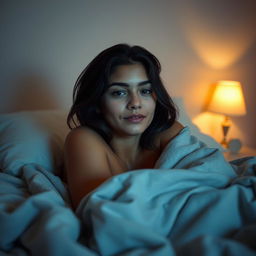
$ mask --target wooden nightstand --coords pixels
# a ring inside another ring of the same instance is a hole
[[[223,152],[224,156],[226,160],[230,161],[240,158],[251,156],[256,156],[256,149],[244,146],[243,146],[238,153],[232,153],[228,151]]]

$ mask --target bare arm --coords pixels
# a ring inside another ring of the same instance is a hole
[[[74,208],[76,208],[83,197],[97,187],[107,179],[111,176],[111,171],[107,159],[106,150],[104,150],[104,145],[102,139],[93,131],[88,128],[79,128],[71,131],[68,135],[66,139],[64,148],[65,164],[67,179],[68,186]]]

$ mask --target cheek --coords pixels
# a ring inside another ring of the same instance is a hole
[[[156,102],[153,100],[149,102],[148,102],[147,106],[149,113],[150,111],[153,115],[154,114],[156,106]]]
[[[107,114],[108,115],[118,115],[121,111],[122,113],[122,104],[120,102],[116,101],[112,101],[110,102],[106,103],[108,104],[103,104],[103,113]]]

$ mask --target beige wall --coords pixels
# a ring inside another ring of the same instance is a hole
[[[241,138],[245,144],[256,147],[255,129],[256,123],[256,113],[255,102],[256,90],[255,79],[256,53],[256,17],[256,4],[255,0],[247,1],[225,0],[221,1],[201,0],[176,1],[166,0],[114,0],[42,1],[27,0],[23,1],[0,1],[0,32],[1,36],[0,47],[1,54],[0,71],[0,113],[29,109],[69,108],[72,101],[71,97],[73,85],[79,73],[90,60],[103,49],[116,43],[125,42],[144,46],[154,53],[160,60],[163,66],[162,77],[171,95],[178,97],[183,97],[184,103],[191,118],[202,126],[203,131],[209,132],[218,139],[220,135],[218,131],[219,118],[205,118],[203,110],[207,96],[211,86],[215,81],[223,79],[237,80],[241,82],[243,87],[248,110],[247,116],[232,118],[234,124],[229,136]]]

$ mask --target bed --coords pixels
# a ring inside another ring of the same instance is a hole
[[[158,160],[154,169],[144,169],[120,174],[108,180],[82,200],[75,213],[72,209],[68,192],[63,178],[63,143],[69,130],[65,122],[67,110],[46,110],[44,111],[26,111],[0,115],[0,255],[137,255],[155,255],[159,256],[174,255],[256,255],[256,157],[248,157],[229,162],[223,157],[222,148],[214,139],[201,133],[199,129],[192,124],[185,111],[180,111],[180,120],[185,126],[178,136],[168,145]]]

